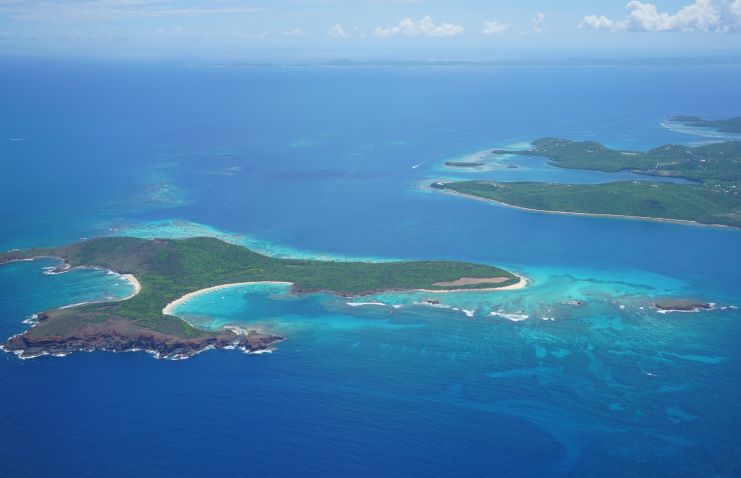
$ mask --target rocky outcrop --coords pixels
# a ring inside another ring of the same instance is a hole
[[[192,338],[183,338],[161,334],[144,332],[139,334],[121,334],[112,329],[61,337],[50,336],[34,337],[26,333],[13,336],[1,347],[6,351],[17,354],[21,358],[30,358],[46,355],[65,355],[80,351],[104,351],[119,352],[142,351],[150,353],[158,358],[183,359],[191,357],[206,350],[217,349],[239,349],[248,353],[268,350],[272,345],[284,339],[279,336],[253,332],[246,334],[239,334],[229,331],[215,335]]]
[[[704,310],[709,310],[713,309],[715,304],[691,299],[664,299],[662,300],[658,300],[651,304],[653,308],[661,312],[696,312]]]

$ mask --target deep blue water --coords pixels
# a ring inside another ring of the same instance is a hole
[[[545,136],[598,140],[614,147],[641,149],[669,142],[698,143],[712,138],[662,128],[661,121],[674,113],[723,118],[740,114],[740,67],[231,69],[132,64],[73,64],[3,60],[0,82],[0,249],[59,244],[104,234],[152,236],[215,234],[273,254],[378,258],[447,258],[501,264],[529,277],[533,285],[523,291],[446,296],[443,309],[420,306],[425,294],[385,294],[367,300],[391,305],[351,306],[332,296],[291,297],[283,291],[256,287],[218,292],[183,305],[182,316],[203,327],[258,326],[287,336],[272,354],[248,355],[233,351],[208,352],[186,361],[161,361],[144,354],[89,353],[21,361],[10,355],[0,355],[0,419],[6,439],[0,450],[2,476],[225,476],[229,475],[444,476],[741,476],[739,333],[741,235],[737,230],[533,213],[432,193],[419,187],[440,176],[594,182],[632,177],[555,169],[538,160],[515,159],[521,167],[476,173],[446,169],[444,161]],[[26,262],[0,267],[0,336],[21,333],[30,314],[55,306],[127,294],[119,278],[88,269],[49,277],[40,271],[48,263]],[[647,307],[652,297],[698,297],[719,304],[715,311],[693,314],[658,314]],[[584,299],[584,307],[562,303]]]

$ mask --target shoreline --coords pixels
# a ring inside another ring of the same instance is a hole
[[[50,275],[54,275],[66,273],[78,269],[100,270],[109,272],[118,275],[133,286],[134,290],[130,295],[122,298],[113,300],[113,302],[119,302],[131,299],[137,295],[142,291],[142,286],[140,281],[131,273],[123,273],[110,269],[94,266],[83,266],[71,267],[67,261],[62,257],[45,255],[41,255],[28,258],[14,259],[2,262],[0,262],[0,266],[6,264],[17,262],[25,262],[43,259],[56,259],[62,262],[61,266],[57,267],[52,271],[44,273]],[[66,305],[58,308],[71,308],[92,303],[99,303],[108,302],[107,299],[102,301],[84,302]]]
[[[252,285],[295,285],[291,282],[271,281],[248,281],[250,282],[228,283],[197,290],[186,294],[166,304],[162,311],[163,315],[177,316],[173,313],[175,308],[197,297],[213,292],[230,288]],[[380,291],[370,294],[354,296],[355,297],[371,296],[378,293],[393,292],[421,292],[439,294],[469,292],[488,292],[507,291],[524,289],[531,282],[525,277],[518,274],[512,274],[520,279],[517,283],[506,286],[494,288],[473,288],[432,290],[428,289],[420,289],[388,290]],[[324,291],[340,297],[345,297],[344,295],[329,291]],[[312,293],[319,293],[323,291],[313,291]]]
[[[134,291],[128,296],[119,300],[121,301],[130,299],[139,294],[142,290],[142,286],[139,280],[132,274],[126,273],[128,274],[120,274],[123,278],[133,285]]]
[[[249,282],[228,283],[197,290],[186,294],[166,304],[162,311],[163,315],[175,316],[172,312],[176,307],[196,297],[212,292],[225,289],[242,286],[263,284],[282,285],[290,285],[294,284],[290,282],[268,281],[247,281]]]
[[[475,288],[453,289],[443,289],[439,290],[423,289],[411,289],[407,292],[421,292],[439,294],[469,292],[494,292],[503,291],[520,290],[526,288],[530,281],[524,276],[517,274],[512,274],[519,278],[519,282],[507,286],[491,288]]]
[[[492,203],[507,207],[518,209],[531,212],[550,214],[557,214],[590,217],[606,218],[628,220],[633,220],[648,221],[700,227],[708,227],[738,230],[741,228],[722,224],[708,224],[690,220],[686,220],[665,218],[659,218],[644,216],[639,216],[623,215],[604,213],[592,213],[580,212],[560,211],[530,208],[506,203],[498,200],[476,196],[444,188],[433,188],[428,185],[429,190],[433,190],[440,191],[444,193],[469,199],[479,200],[488,203]]]

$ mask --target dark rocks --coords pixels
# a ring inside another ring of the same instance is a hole
[[[283,340],[283,337],[254,332],[242,335],[229,331],[215,335],[192,338],[183,338],[155,333],[121,334],[113,330],[94,333],[56,337],[48,336],[36,338],[26,333],[14,336],[3,345],[4,350],[15,353],[22,358],[29,358],[45,355],[66,355],[73,352],[98,350],[116,352],[143,351],[151,353],[158,358],[184,359],[210,349],[239,348],[246,352],[254,352],[268,349],[272,345]]]
[[[581,306],[585,305],[586,302],[579,300],[573,299],[569,299],[571,300],[568,300],[561,302],[561,304],[566,305],[577,306]]]
[[[652,307],[660,312],[696,312],[704,310],[709,310],[713,309],[715,304],[691,299],[661,299],[663,300],[658,300],[651,304]]]

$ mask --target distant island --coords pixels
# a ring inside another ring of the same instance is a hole
[[[731,141],[695,147],[667,145],[644,152],[614,150],[595,142],[584,142],[553,138],[543,138],[533,142],[531,150],[494,150],[495,154],[509,154],[547,157],[554,166],[573,169],[586,169],[610,172],[629,170],[642,175],[684,178],[694,182],[682,184],[649,181],[623,181],[600,184],[569,184],[534,182],[460,181],[447,183],[437,182],[432,184],[432,188],[499,202],[507,205],[540,211],[690,222],[702,224],[741,227],[741,141]]]
[[[272,258],[215,238],[165,239],[151,240],[121,237],[95,239],[64,247],[12,251],[0,254],[0,264],[43,257],[56,257],[63,261],[60,270],[81,267],[101,268],[128,275],[137,288],[135,296],[123,301],[85,304],[46,311],[36,314],[32,328],[7,340],[1,348],[25,358],[48,354],[61,355],[77,351],[103,350],[116,351],[147,351],[164,358],[186,358],[208,349],[237,348],[253,352],[263,350],[284,339],[280,336],[234,327],[219,331],[202,330],[171,314],[172,303],[200,291],[245,283],[264,282],[292,282],[294,293],[328,292],[343,296],[357,296],[395,290],[426,290],[432,293],[456,290],[517,288],[525,285],[524,279],[500,268],[486,265],[452,261],[340,262]]]
[[[453,167],[472,168],[477,168],[485,166],[485,163],[480,162],[458,161],[449,161],[444,164],[447,166]]]
[[[669,121],[680,123],[689,126],[714,129],[720,132],[729,133],[736,133],[741,134],[741,117],[737,117],[721,120],[706,120],[696,116],[678,115],[669,118]]]
[[[521,59],[508,59],[488,61],[460,60],[366,60],[338,59],[329,61],[311,62],[284,62],[280,63],[266,62],[249,62],[222,64],[209,64],[205,66],[216,68],[368,68],[388,67],[395,68],[434,67],[512,67],[567,66],[649,66],[653,67],[668,66],[723,65],[736,65],[741,64],[741,57],[733,56],[726,57],[675,57],[611,58],[598,57],[549,59],[545,58]]]

